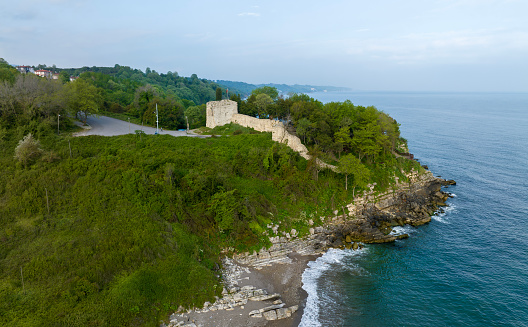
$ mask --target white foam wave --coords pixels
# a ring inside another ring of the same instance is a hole
[[[409,225],[406,225],[402,226],[395,226],[392,230],[390,234],[396,236],[407,234],[409,235],[417,232],[417,229]]]
[[[308,294],[306,305],[299,327],[318,327],[322,326],[319,313],[321,301],[318,291],[318,280],[325,272],[336,268],[356,271],[358,267],[344,263],[345,259],[351,256],[357,256],[365,253],[369,250],[365,248],[359,251],[347,250],[329,249],[325,254],[315,260],[308,263],[308,266],[303,273],[302,278],[303,288]]]
[[[449,224],[448,217],[451,213],[455,213],[456,211],[456,206],[451,204],[451,205],[447,207],[443,207],[437,211],[435,213],[432,217],[432,219],[441,223],[448,224]]]

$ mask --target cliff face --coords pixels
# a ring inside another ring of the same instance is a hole
[[[397,236],[390,233],[393,227],[406,225],[417,226],[422,225],[431,221],[431,217],[439,208],[444,206],[449,194],[441,190],[442,186],[454,184],[454,181],[447,181],[433,176],[430,171],[424,174],[411,174],[409,183],[397,184],[394,190],[376,197],[368,194],[354,204],[348,206],[349,211],[355,214],[356,219],[345,221],[340,224],[336,224],[330,242],[333,247],[338,247],[351,242],[377,243],[392,242],[399,238],[409,237],[405,234]]]
[[[442,186],[455,184],[455,181],[448,181],[433,176],[431,172],[421,174],[415,173],[409,174],[409,183],[397,183],[394,189],[380,195],[375,195],[372,189],[360,198],[356,198],[354,203],[347,206],[348,214],[337,215],[325,219],[325,226],[310,228],[310,235],[301,239],[295,238],[296,230],[281,236],[277,234],[269,238],[273,245],[268,249],[262,249],[258,252],[235,255],[234,259],[243,264],[247,264],[255,267],[266,266],[278,262],[290,262],[289,254],[294,252],[304,255],[320,254],[329,248],[347,248],[359,246],[357,242],[368,243],[385,243],[408,237],[408,235],[397,235],[391,234],[393,227],[407,225],[418,226],[429,222],[432,216],[440,207],[444,206],[449,194],[441,190]],[[276,227],[272,230],[276,231]]]

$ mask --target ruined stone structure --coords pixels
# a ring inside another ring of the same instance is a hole
[[[266,119],[260,119],[246,115],[238,114],[237,103],[229,100],[224,100],[220,101],[212,101],[207,103],[206,120],[206,126],[212,128],[231,123],[235,123],[242,126],[252,128],[260,132],[271,132],[273,141],[284,143],[292,149],[300,154],[304,158],[309,160],[308,149],[303,145],[298,137],[289,133],[286,129],[281,121]],[[336,168],[319,160],[316,162],[320,167],[327,168],[334,170]]]
[[[207,103],[206,108],[206,127],[213,128],[217,126],[221,126],[230,123],[233,115],[238,113],[237,107],[237,103],[235,101],[227,100],[222,100],[220,101],[212,101]]]

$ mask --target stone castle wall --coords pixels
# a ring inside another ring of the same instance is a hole
[[[217,126],[221,126],[230,123],[233,115],[238,113],[237,107],[237,103],[235,101],[227,100],[223,100],[219,101],[211,101],[206,104],[206,127],[213,128]]]
[[[265,119],[260,119],[240,114],[236,114],[232,116],[231,122],[238,124],[245,127],[249,127],[261,132],[272,132],[272,140],[278,142],[283,143],[287,145],[306,159],[309,160],[308,149],[303,145],[298,137],[291,134],[286,131],[284,124],[280,121]]]
[[[223,100],[221,101],[212,101],[207,103],[206,122],[207,127],[212,128],[231,123],[235,123],[242,126],[252,128],[260,132],[271,132],[273,141],[279,142],[285,144],[298,153],[307,160],[309,160],[308,150],[298,137],[289,133],[286,129],[281,121],[266,119],[260,119],[241,114],[238,115],[237,102],[229,100]],[[327,164],[318,159],[317,164],[321,167],[334,170],[337,168]]]

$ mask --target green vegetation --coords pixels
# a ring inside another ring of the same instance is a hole
[[[321,91],[325,90],[330,91],[350,91],[349,88],[329,86],[298,85],[275,84],[271,83],[267,84],[260,84],[256,85],[243,82],[238,82],[222,80],[218,80],[217,83],[230,89],[231,90],[235,90],[245,97],[250,95],[254,89],[266,87],[274,88],[278,90],[284,95],[292,93],[308,93],[316,91]]]
[[[125,66],[116,65],[112,67],[85,67],[77,69],[63,69],[41,65],[36,68],[47,68],[59,73],[59,78],[56,82],[43,79],[38,79],[33,75],[21,75],[2,58],[0,64],[0,85],[5,81],[16,88],[20,84],[24,84],[23,89],[36,89],[38,83],[54,90],[48,90],[51,99],[59,101],[55,114],[62,109],[70,108],[80,114],[91,114],[102,113],[107,114],[147,125],[155,125],[155,109],[157,104],[160,118],[160,126],[167,129],[183,129],[187,127],[185,118],[188,110],[192,107],[190,116],[196,117],[196,107],[201,108],[206,102],[216,100],[216,90],[220,85],[204,79],[200,79],[194,74],[189,77],[182,77],[175,73],[160,74],[148,67],[145,72]],[[191,124],[198,128],[201,123],[205,124],[205,107],[203,113],[203,119],[195,119]],[[80,83],[69,83],[69,76],[79,76]],[[15,91],[10,93],[10,98],[19,96],[20,92]],[[36,85],[31,86],[28,81]]]
[[[247,134],[257,134],[261,132],[256,131],[252,128],[250,128],[238,125],[238,124],[231,123],[221,126],[217,126],[213,129],[205,127],[201,127],[201,128],[197,130],[200,134],[205,135],[210,135],[221,136]]]
[[[391,186],[395,176],[405,181],[403,172],[420,168],[419,164],[394,155],[395,149],[403,143],[396,122],[374,108],[356,107],[349,102],[324,105],[304,95],[295,95],[287,99],[273,96],[274,89],[257,90],[252,96],[264,95],[272,99],[263,107],[237,98],[242,108],[284,119],[306,142],[314,159],[307,161],[285,145],[273,142],[269,133],[260,133],[232,124],[214,129],[210,133],[224,136],[201,139],[136,133],[117,137],[71,137],[76,107],[86,105],[87,110],[104,111],[110,98],[120,94],[128,109],[114,114],[130,115],[148,122],[155,102],[167,120],[179,126],[186,115],[192,126],[201,127],[206,110],[202,103],[178,98],[162,87],[95,72],[81,74],[80,81],[64,83],[20,74],[6,66],[7,75],[0,84],[0,275],[0,326],[155,326],[180,306],[186,308],[201,305],[221,292],[220,259],[224,250],[248,251],[269,245],[266,224],[279,222],[284,232],[294,228],[302,234],[307,234],[309,218],[320,224],[319,218],[353,200],[353,194],[346,190],[349,178],[356,191],[364,190],[367,180],[381,190]],[[317,157],[340,165],[344,174],[322,169],[316,164]],[[211,98],[215,97],[215,88],[210,88]],[[156,78],[151,70],[146,78]]]

